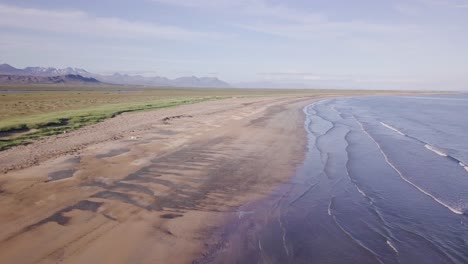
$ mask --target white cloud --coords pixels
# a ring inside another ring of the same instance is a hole
[[[417,6],[411,4],[403,3],[397,3],[394,8],[395,8],[395,10],[401,14],[409,16],[415,16],[421,14],[421,8]]]
[[[439,76],[431,78],[419,76],[401,75],[386,75],[364,74],[322,74],[311,72],[304,72],[293,70],[288,70],[277,72],[267,72],[257,73],[260,78],[259,82],[241,83],[240,86],[244,87],[268,87],[291,88],[340,88],[347,89],[351,88],[356,89],[421,89],[426,90],[435,89],[443,89],[447,90],[452,89],[466,89],[467,80],[459,80],[457,81]]]
[[[0,28],[24,29],[45,32],[51,32],[67,34],[73,34],[88,35],[100,37],[137,38],[170,39],[186,39],[211,38],[221,37],[221,34],[210,32],[199,32],[178,27],[161,25],[136,21],[130,21],[112,17],[99,17],[93,16],[81,11],[57,11],[38,9],[17,7],[8,5],[0,4]]]
[[[276,81],[311,81],[322,80],[325,78],[322,76],[317,74],[305,72],[291,71],[287,71],[283,72],[276,72],[262,73],[258,73],[262,78],[263,80]]]
[[[151,0],[152,2],[185,8],[190,8],[212,13],[225,11],[231,14],[237,14],[241,16],[248,16],[256,18],[256,19],[265,18],[272,20],[277,20],[295,22],[316,22],[321,21],[326,18],[322,14],[307,12],[284,5],[270,3],[266,0],[239,0],[235,1],[229,0],[220,0],[216,1],[210,0],[195,0],[191,1],[177,0]]]
[[[462,8],[460,9],[468,8],[468,1],[466,0],[420,0],[418,1],[426,5],[433,6],[443,7],[456,8]]]
[[[364,20],[333,20],[321,13],[313,12],[279,4],[274,4],[266,0],[240,0],[236,1],[226,0],[220,0],[216,1],[208,0],[196,0],[192,1],[174,0],[151,0],[155,2],[185,8],[194,9],[214,14],[225,12],[231,14],[237,14],[237,16],[231,24],[242,29],[267,34],[291,38],[307,38],[319,36],[335,36],[351,35],[357,33],[375,34],[382,33],[392,33],[413,32],[419,29],[414,25],[386,24],[363,21]],[[237,21],[247,21],[241,23]]]
[[[272,72],[256,73],[260,76],[265,80],[293,81],[310,81],[314,82],[318,81],[323,82],[335,82],[342,81],[358,83],[389,83],[393,84],[402,83],[406,84],[413,83],[425,83],[429,81],[427,79],[417,78],[410,76],[389,76],[367,75],[342,75],[319,74],[312,72],[305,72],[290,70],[286,71],[278,72]]]
[[[458,9],[462,11],[468,7],[468,0],[415,0],[411,1],[407,1],[397,2],[394,7],[396,11],[403,15],[410,16],[418,16],[425,13],[429,9],[437,10],[448,9]]]
[[[349,36],[354,38],[357,34],[361,33],[373,35],[378,34],[387,34],[391,33],[396,34],[401,34],[415,32],[419,31],[418,27],[414,25],[394,25],[376,24],[359,21],[337,22],[326,21],[318,23],[306,23],[302,24],[294,23],[288,24],[266,23],[259,23],[238,25],[238,26],[248,30],[259,32],[272,35],[301,39],[307,39],[326,36],[331,37]]]

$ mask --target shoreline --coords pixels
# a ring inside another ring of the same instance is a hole
[[[467,185],[463,164],[441,152],[443,144],[435,139],[430,145],[423,140],[425,129],[400,121],[408,115],[400,109],[401,119],[391,114],[396,106],[407,103],[394,98],[371,98],[367,100],[340,100],[323,100],[308,105],[304,110],[306,117],[305,128],[307,132],[308,148],[305,160],[288,182],[280,185],[267,196],[242,206],[214,236],[223,238],[193,263],[306,263],[310,262],[353,263],[389,263],[406,262],[421,258],[429,260],[437,259],[438,263],[449,263],[456,259],[462,261],[466,259],[462,246],[452,244],[467,227],[460,220],[465,205],[460,202],[466,188],[446,184],[456,182],[461,186]],[[446,249],[443,254],[426,245],[425,235],[431,236]],[[420,114],[421,125],[431,124],[432,115]],[[412,133],[413,137],[408,136],[388,124],[400,124],[405,133]],[[414,237],[402,231],[419,232],[422,237]],[[431,174],[419,166],[424,162],[430,167]],[[414,252],[414,245],[424,251],[423,255]],[[448,119],[447,124],[458,123],[458,118]],[[453,136],[457,138],[462,135],[455,131]],[[448,171],[453,171],[452,175],[443,175]],[[415,109],[424,108],[415,103]],[[431,181],[439,184],[429,185]],[[386,223],[398,223],[393,226]]]
[[[303,158],[306,139],[303,127],[304,115],[302,107],[322,97],[289,97],[237,98],[147,112],[127,114],[78,130],[0,153],[2,164],[10,158],[10,164],[20,164],[28,159],[32,161],[4,174],[0,182],[3,198],[0,213],[4,230],[0,234],[0,259],[7,262],[18,262],[41,260],[47,263],[61,260],[67,263],[90,261],[125,263],[137,256],[145,262],[155,261],[185,263],[197,258],[209,247],[210,231],[222,226],[226,217],[236,214],[236,207],[266,196],[278,185],[288,181]],[[31,246],[35,248],[29,257],[18,253]],[[122,123],[130,125],[125,129],[109,130],[117,126],[122,127]],[[56,241],[45,243],[48,239],[61,233]],[[50,152],[41,152],[41,146],[47,146]],[[115,251],[120,252],[114,256],[107,254]],[[145,250],[134,246],[144,244]],[[14,159],[26,153],[27,157]]]

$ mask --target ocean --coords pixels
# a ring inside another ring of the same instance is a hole
[[[308,150],[304,163],[290,182],[282,186],[266,199],[245,206],[239,210],[239,220],[231,226],[225,253],[235,263],[468,263],[468,94],[451,95],[401,96],[379,96],[344,98],[321,101],[308,106],[304,110],[306,117],[305,127],[308,135]]]

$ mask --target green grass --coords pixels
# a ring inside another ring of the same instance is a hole
[[[94,106],[88,106],[82,109],[74,109],[48,112],[44,113],[15,116],[0,120],[0,132],[13,134],[0,140],[0,151],[21,144],[27,144],[40,137],[49,136],[59,134],[65,131],[70,131],[88,125],[97,123],[125,112],[129,112],[151,110],[195,103],[210,100],[221,99],[224,97],[214,96],[208,96],[206,97],[165,98],[143,101],[102,104]]]

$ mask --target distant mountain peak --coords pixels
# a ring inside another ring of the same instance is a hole
[[[0,69],[17,69],[12,66],[8,64],[4,63],[2,64],[0,64]]]
[[[68,78],[74,78],[73,75],[77,75],[86,78],[92,78],[98,81],[110,84],[127,85],[158,86],[181,87],[196,87],[219,88],[229,87],[229,84],[215,77],[207,77],[185,76],[173,79],[157,76],[148,77],[140,75],[131,75],[119,73],[117,72],[111,75],[104,75],[91,73],[83,69],[70,67],[63,68],[45,67],[27,67],[23,69],[18,69],[8,64],[0,64],[0,74],[3,75],[29,76],[42,77],[47,77],[68,76]]]
[[[8,64],[4,63],[5,64],[0,64],[0,73],[9,74],[16,74],[20,72],[21,70],[14,67]]]
[[[88,77],[84,77],[80,75],[71,74],[59,76],[40,76],[18,75],[0,75],[0,84],[15,85],[20,85],[43,84],[62,84],[85,85],[99,85],[103,83],[94,78]]]

